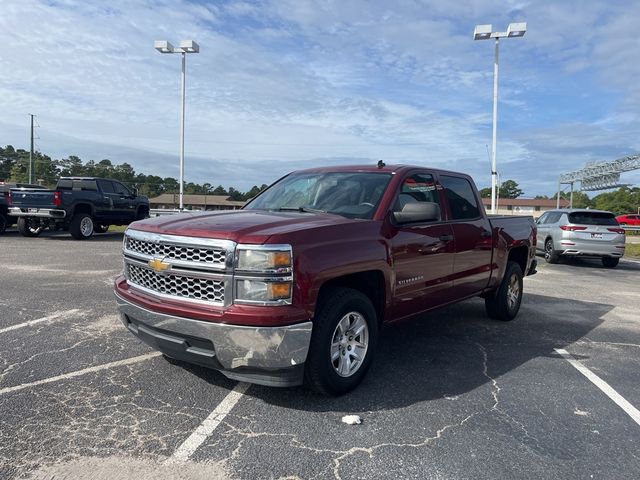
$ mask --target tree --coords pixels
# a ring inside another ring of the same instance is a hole
[[[228,195],[228,193],[223,186],[220,185],[216,187],[212,192],[213,195]]]
[[[510,198],[514,199],[524,194],[524,192],[518,187],[518,183],[513,180],[507,180],[499,186],[498,193],[498,198]],[[491,198],[491,188],[488,187],[480,189],[479,193],[482,198]]]
[[[234,188],[229,186],[228,193],[230,200],[237,201],[243,201],[244,197],[242,193]]]
[[[518,183],[513,180],[507,180],[501,184],[499,190],[499,198],[507,198],[514,199],[519,197],[525,193],[518,187]]]

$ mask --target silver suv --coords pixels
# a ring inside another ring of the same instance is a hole
[[[604,266],[610,268],[616,267],[624,253],[625,245],[625,232],[619,225],[615,217],[611,212],[585,209],[549,210],[536,220],[538,229],[537,236],[537,250],[544,252],[545,260],[549,263],[557,263],[561,256],[571,257],[578,256],[600,258]]]

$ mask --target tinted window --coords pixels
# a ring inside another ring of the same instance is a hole
[[[71,179],[62,179],[58,181],[56,189],[60,190],[71,190],[72,188],[72,183],[73,183]]]
[[[452,216],[453,219],[468,219],[480,217],[480,212],[472,185],[467,179],[463,178],[443,175],[441,179],[442,184],[445,188],[445,192],[449,202]]]
[[[125,186],[118,182],[112,182],[114,186],[115,192],[121,195],[127,196],[131,195],[131,192]]]
[[[105,193],[115,193],[114,186],[113,188],[113,183],[110,181],[104,180],[100,180],[99,183],[101,190]]]
[[[545,224],[548,220],[549,215],[548,213],[544,213],[541,217],[539,217],[536,223],[541,224],[539,225]]]
[[[560,219],[562,215],[562,212],[550,212],[545,222],[545,224],[552,224],[557,223]]]
[[[571,224],[594,225],[603,225],[610,226],[619,224],[612,213],[602,212],[592,212],[586,211],[584,212],[576,212],[569,214],[568,219]]]

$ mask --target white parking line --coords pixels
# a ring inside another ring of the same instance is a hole
[[[0,334],[14,330],[22,328],[57,319],[63,317],[73,315],[79,312],[79,309],[72,309],[70,310],[57,312],[48,316],[33,320],[28,321],[23,323],[0,329]]]
[[[568,361],[573,366],[603,392],[621,408],[640,426],[640,411],[636,408],[624,398],[607,383],[598,376],[583,365],[564,349],[557,349],[556,347],[555,351]]]
[[[0,389],[0,395],[17,391],[32,387],[64,380],[76,377],[106,369],[134,364],[162,355],[160,352],[152,352],[143,355],[126,359],[95,366],[72,372],[32,382],[10,387]]]
[[[219,425],[238,402],[251,384],[245,383],[238,383],[235,387],[188,438],[179,446],[171,457],[169,457],[165,463],[170,464],[186,461],[213,432]]]

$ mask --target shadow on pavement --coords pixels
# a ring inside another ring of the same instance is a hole
[[[553,348],[565,348],[583,337],[603,322],[604,315],[613,309],[613,305],[562,299],[546,296],[526,294],[518,317],[513,322],[504,323],[490,320],[485,316],[483,300],[474,299],[435,311],[398,324],[385,326],[381,334],[375,361],[363,382],[357,389],[341,397],[335,398],[320,396],[304,388],[279,389],[253,385],[247,394],[274,405],[305,411],[371,411],[404,407],[420,402],[465,394],[501,376],[538,357],[558,357]],[[220,373],[180,362],[172,362],[213,384],[220,386],[225,384]]]

